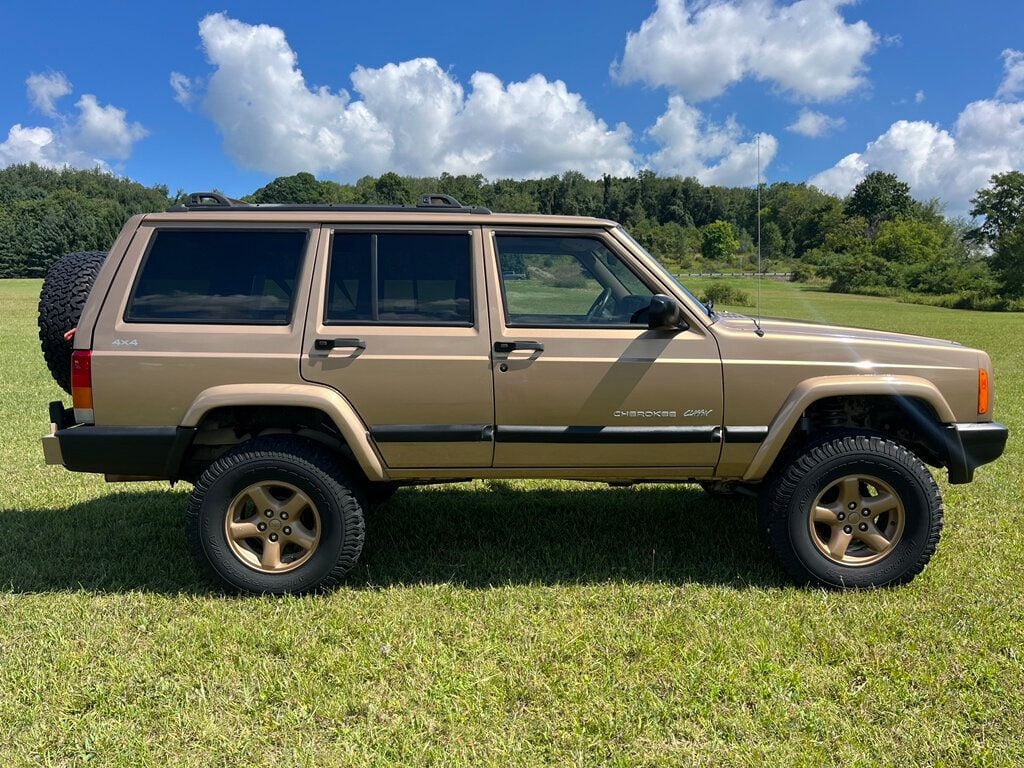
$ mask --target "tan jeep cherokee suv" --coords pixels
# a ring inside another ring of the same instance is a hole
[[[431,195],[415,207],[251,206],[203,192],[175,211],[132,217],[108,254],[71,254],[50,271],[41,296],[41,339],[52,372],[72,393],[73,410],[51,403],[51,434],[42,439],[47,462],[117,480],[182,479],[195,484],[187,515],[189,544],[199,561],[225,588],[260,593],[304,592],[334,585],[355,565],[364,543],[364,510],[402,485],[480,478],[562,478],[613,482],[697,482],[713,493],[736,491],[760,495],[763,527],[784,568],[800,583],[862,588],[905,582],[922,570],[937,546],[944,511],[939,490],[926,465],[946,468],[952,483],[969,482],[976,468],[1002,454],[1008,430],[992,421],[993,385],[989,355],[951,342],[889,333],[725,314],[702,305],[616,223],[592,218],[496,214]]]

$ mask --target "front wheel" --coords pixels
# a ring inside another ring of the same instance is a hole
[[[229,591],[262,594],[306,593],[336,586],[357,561],[365,538],[362,496],[331,453],[316,443],[289,436],[268,436],[247,442],[216,459],[198,480],[190,500],[187,515],[188,543],[196,559],[217,582]]]
[[[784,568],[799,583],[838,588],[871,588],[910,582],[925,567],[937,547],[943,522],[943,506],[940,492],[930,472],[913,453],[898,443],[874,435],[837,435],[820,440],[781,469],[762,497],[761,522]]]

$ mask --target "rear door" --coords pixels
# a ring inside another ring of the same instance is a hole
[[[393,468],[490,466],[492,459],[493,393],[490,362],[490,344],[480,227],[463,226],[347,226],[325,227],[321,234],[308,312],[301,370],[304,379],[329,385],[346,397],[364,421],[385,462]]]
[[[201,391],[219,385],[250,383],[300,383],[298,359],[306,314],[307,290],[320,227],[300,224],[184,220],[139,228],[110,287],[94,326],[92,366],[94,402],[97,423],[108,425],[159,426],[178,425]]]
[[[644,315],[652,294],[666,292],[656,276],[630,257],[622,245],[605,230],[493,229],[486,241],[492,301],[491,322],[495,404],[495,467],[671,467],[681,475],[710,473],[719,458],[722,417],[722,372],[717,343],[704,326],[690,317],[688,330],[649,330]]]

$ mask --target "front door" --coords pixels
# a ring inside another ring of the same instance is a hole
[[[321,237],[306,327],[302,373],[304,379],[329,385],[346,397],[365,423],[386,464],[392,468],[490,466],[492,458],[493,394],[480,227],[338,227],[325,230]]]
[[[717,343],[703,325],[690,317],[688,330],[648,330],[644,314],[653,294],[666,292],[658,278],[622,253],[623,246],[603,230],[503,230],[496,227],[485,240],[491,284],[491,320],[495,415],[494,467],[672,467],[682,476],[706,474],[718,462],[722,420],[722,375]]]

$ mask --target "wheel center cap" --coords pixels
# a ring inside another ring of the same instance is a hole
[[[275,518],[270,521],[269,524],[270,529],[274,531],[278,531],[284,526],[280,520]]]

